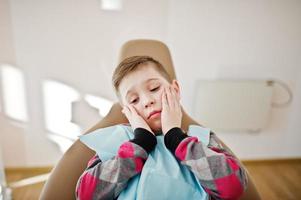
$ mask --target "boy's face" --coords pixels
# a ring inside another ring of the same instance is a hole
[[[177,81],[174,80],[171,84],[155,69],[155,64],[149,63],[144,66],[142,66],[124,77],[119,86],[120,99],[122,105],[132,105],[136,110],[139,115],[143,118],[153,131],[157,131],[161,130],[161,125],[162,97],[163,89],[170,85],[176,89],[178,96],[179,94],[179,87]]]

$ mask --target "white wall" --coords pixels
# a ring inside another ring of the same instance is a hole
[[[23,157],[26,155],[25,146],[25,139],[24,130],[22,127],[10,122],[3,114],[4,107],[3,109],[2,87],[0,89],[0,147],[2,150],[2,157],[6,164],[13,165],[24,165],[26,162],[26,157]],[[16,63],[16,59],[14,45],[12,29],[11,15],[10,10],[9,4],[7,0],[0,0],[0,59],[1,63],[7,63],[15,65]],[[17,146],[19,148],[13,148]],[[0,85],[1,86],[1,80]]]
[[[12,52],[8,57],[1,54],[7,50],[0,50],[2,63],[13,63],[25,73],[30,121],[21,127],[15,126],[1,111],[0,133],[5,165],[10,166],[52,165],[62,156],[57,146],[46,138],[47,131],[44,126],[44,113],[41,84],[43,80],[50,78],[64,83],[74,88],[81,94],[87,93],[105,97],[112,100],[116,99],[110,85],[110,77],[117,63],[118,51],[125,41],[135,38],[146,38],[162,40],[170,47],[178,77],[182,87],[182,103],[189,112],[193,112],[193,104],[195,84],[198,79],[233,78],[259,79],[274,78],[281,79],[290,85],[295,95],[292,105],[288,108],[272,110],[269,127],[260,133],[253,135],[242,133],[216,133],[243,159],[294,157],[301,157],[300,133],[300,117],[301,81],[301,35],[301,1],[229,1],[225,2],[192,0],[188,1],[160,0],[139,0],[123,1],[123,9],[119,11],[104,11],[100,9],[99,1],[77,1],[65,0],[61,1],[13,0],[1,0],[1,9],[6,11],[0,14],[1,23],[8,23],[1,35],[0,42],[6,41],[5,48]],[[16,155],[11,149],[19,150]]]
[[[295,96],[293,103],[289,108],[273,109],[268,128],[258,134],[234,133],[217,133],[221,138],[231,147],[238,156],[244,159],[276,158],[287,157],[300,157],[301,153],[300,116],[301,106],[300,101],[301,49],[301,1],[203,1],[193,0],[188,3],[184,1],[179,2],[171,1],[169,18],[168,41],[171,47],[180,81],[183,89],[183,102],[189,112],[193,111],[194,90],[196,79],[221,79],[225,78],[242,79],[267,79],[271,78],[283,80],[292,88]],[[276,94],[276,101],[282,101],[280,94]]]

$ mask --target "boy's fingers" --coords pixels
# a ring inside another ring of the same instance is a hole
[[[180,102],[180,95],[179,91],[175,91],[178,102]]]
[[[129,105],[129,109],[132,114],[136,114],[137,116],[137,112],[135,108],[131,105]]]
[[[176,106],[177,104],[177,98],[175,93],[175,89],[172,87],[170,87],[171,91],[172,101],[173,99],[173,105]]]
[[[174,108],[175,106],[174,100],[175,102],[174,96],[172,91],[172,87],[170,85],[168,88],[168,95],[167,93],[168,97],[168,103],[171,108]]]
[[[120,111],[125,114],[126,110],[125,112],[126,106],[123,106],[122,110]]]
[[[125,105],[122,110],[122,113],[126,115],[127,115],[128,111],[127,107]]]
[[[162,95],[162,106],[166,107],[167,106],[168,106],[166,92],[166,88],[164,88]]]
[[[131,109],[131,105],[127,105],[125,108],[125,113],[127,117],[131,116],[133,114]]]
[[[178,95],[175,89],[173,88],[172,87],[172,91],[174,102],[174,104],[177,108],[180,104],[179,103],[179,101]]]
[[[170,87],[167,87],[166,89],[167,103],[170,107],[171,105],[170,106],[171,101],[171,98]]]

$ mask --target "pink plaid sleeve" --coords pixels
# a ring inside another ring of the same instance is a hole
[[[142,171],[143,165],[149,154],[140,146],[134,143],[129,141],[124,143],[121,145],[117,154],[115,157],[109,160],[102,162],[97,154],[89,161],[88,166],[77,182],[76,191],[76,198],[79,200],[85,200],[114,199],[118,197],[122,190],[126,187],[128,180],[134,176]]]
[[[247,176],[245,170],[238,160],[231,152],[226,149],[215,135],[215,134],[211,132],[209,145],[207,146],[200,142],[198,140],[196,137],[187,137],[182,140],[177,147],[175,151],[175,156],[180,160],[182,164],[187,166],[196,176],[207,193],[214,199],[238,199],[243,193],[246,188],[247,184]]]

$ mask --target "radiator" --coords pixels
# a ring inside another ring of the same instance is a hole
[[[198,81],[195,101],[194,106],[194,115],[201,124],[214,130],[229,131],[235,131],[258,132],[267,126],[272,99],[272,91],[273,87],[266,81],[262,80],[251,81],[241,80],[217,80],[212,81],[202,80],[203,81]]]

